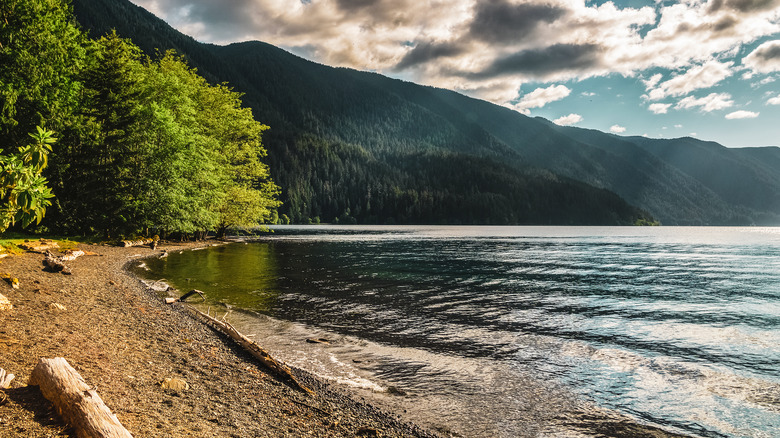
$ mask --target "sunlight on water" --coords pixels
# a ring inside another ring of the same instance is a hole
[[[280,227],[256,243],[231,245],[147,260],[142,271],[154,279],[163,278],[180,289],[195,288],[207,291],[211,306],[223,304],[238,310],[230,317],[286,362],[364,392],[364,396],[437,430],[467,436],[547,436],[640,435],[660,428],[672,433],[700,436],[771,437],[780,429],[780,230],[773,228],[443,227],[318,227]],[[328,344],[306,344],[310,337],[328,339]]]

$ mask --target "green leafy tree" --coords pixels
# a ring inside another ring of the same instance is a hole
[[[46,167],[48,154],[52,150],[51,146],[56,140],[50,131],[37,126],[37,132],[29,135],[35,140],[32,144],[19,148],[17,153],[9,155],[0,155],[0,233],[17,222],[25,227],[33,222],[40,223],[45,213],[47,207],[51,205],[50,200],[53,196],[42,173]]]
[[[68,124],[75,105],[75,99],[79,92],[80,83],[75,77],[81,67],[85,53],[82,44],[85,38],[82,32],[76,27],[68,2],[60,0],[2,0],[0,4],[0,144],[9,152],[27,143],[27,134],[34,131],[36,126],[43,125],[60,130]]]
[[[151,124],[144,132],[151,134],[150,141],[157,144],[150,149],[154,154],[155,170],[147,180],[151,182],[157,177],[164,179],[165,183],[154,183],[156,187],[165,187],[165,193],[159,194],[166,200],[151,206],[147,217],[157,218],[154,226],[188,232],[199,230],[216,229],[221,236],[229,227],[255,225],[267,219],[277,205],[278,187],[270,180],[268,167],[259,160],[266,154],[261,141],[263,131],[268,127],[254,120],[251,110],[242,107],[241,96],[224,85],[211,85],[171,51],[158,62],[151,65],[148,85],[154,104],[149,107],[148,120]]]

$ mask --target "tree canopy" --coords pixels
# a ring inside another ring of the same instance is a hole
[[[20,133],[39,125],[55,127],[60,134],[47,171],[55,198],[55,212],[48,226],[68,232],[114,236],[153,232],[161,234],[215,230],[223,234],[228,227],[256,225],[270,218],[278,205],[278,190],[261,158],[266,155],[261,136],[268,127],[256,121],[250,109],[242,107],[241,95],[225,84],[211,85],[174,52],[160,54],[153,60],[132,43],[113,32],[96,39],[87,38],[75,25],[68,4],[57,0],[12,0],[0,6],[0,139],[9,151],[22,146]],[[48,206],[51,195],[42,176],[51,141],[51,132],[39,129],[34,146],[34,155],[24,152],[2,157],[3,201],[24,210],[23,223],[32,215],[39,222],[43,212],[36,208]],[[6,181],[28,175],[40,190],[34,197],[28,189],[7,189],[21,184]],[[28,173],[14,171],[17,167]]]

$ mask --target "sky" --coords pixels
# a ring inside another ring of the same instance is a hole
[[[261,40],[318,63],[381,73],[391,77],[452,90],[516,110],[532,117],[540,116],[561,124],[627,135],[642,135],[654,138],[694,137],[731,147],[780,145],[780,0],[397,0],[131,0],[199,41],[220,44],[251,40]]]

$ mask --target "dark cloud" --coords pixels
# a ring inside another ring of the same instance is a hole
[[[721,17],[714,23],[704,23],[696,25],[695,26],[687,22],[683,22],[678,25],[676,29],[675,36],[685,33],[704,33],[712,36],[712,32],[721,33],[729,31],[735,28],[740,21],[732,15],[728,14]]]
[[[780,1],[776,0],[711,0],[708,5],[708,11],[712,13],[717,12],[725,8],[742,12],[752,12],[766,10],[778,6]]]
[[[382,0],[336,0],[338,7],[343,11],[349,12],[367,7],[374,6]]]
[[[716,32],[722,32],[733,28],[740,22],[735,17],[731,15],[727,15],[718,20],[713,26],[713,30]]]
[[[209,36],[217,39],[230,38],[237,33],[251,32],[255,25],[252,14],[246,12],[253,10],[253,0],[225,0],[218,2],[203,0],[171,0],[165,3],[169,18],[190,23],[201,23],[208,31]]]
[[[407,53],[404,57],[394,68],[396,70],[401,70],[431,61],[439,58],[456,56],[464,52],[463,48],[457,44],[453,43],[427,43],[420,43]]]
[[[485,2],[478,2],[475,8],[475,15],[469,29],[471,37],[492,43],[515,42],[531,34],[540,24],[551,23],[565,15],[566,10],[559,7],[547,4],[524,3],[520,4],[510,4],[502,0],[492,0]]]
[[[581,70],[595,67],[600,64],[600,55],[603,51],[602,46],[595,44],[557,44],[543,49],[525,50],[496,60],[490,67],[483,71],[469,75],[475,79],[481,79],[516,74],[532,75],[541,78],[553,73]]]
[[[780,42],[776,42],[773,44],[765,44],[760,47],[751,54],[760,62],[763,61],[780,60]]]

